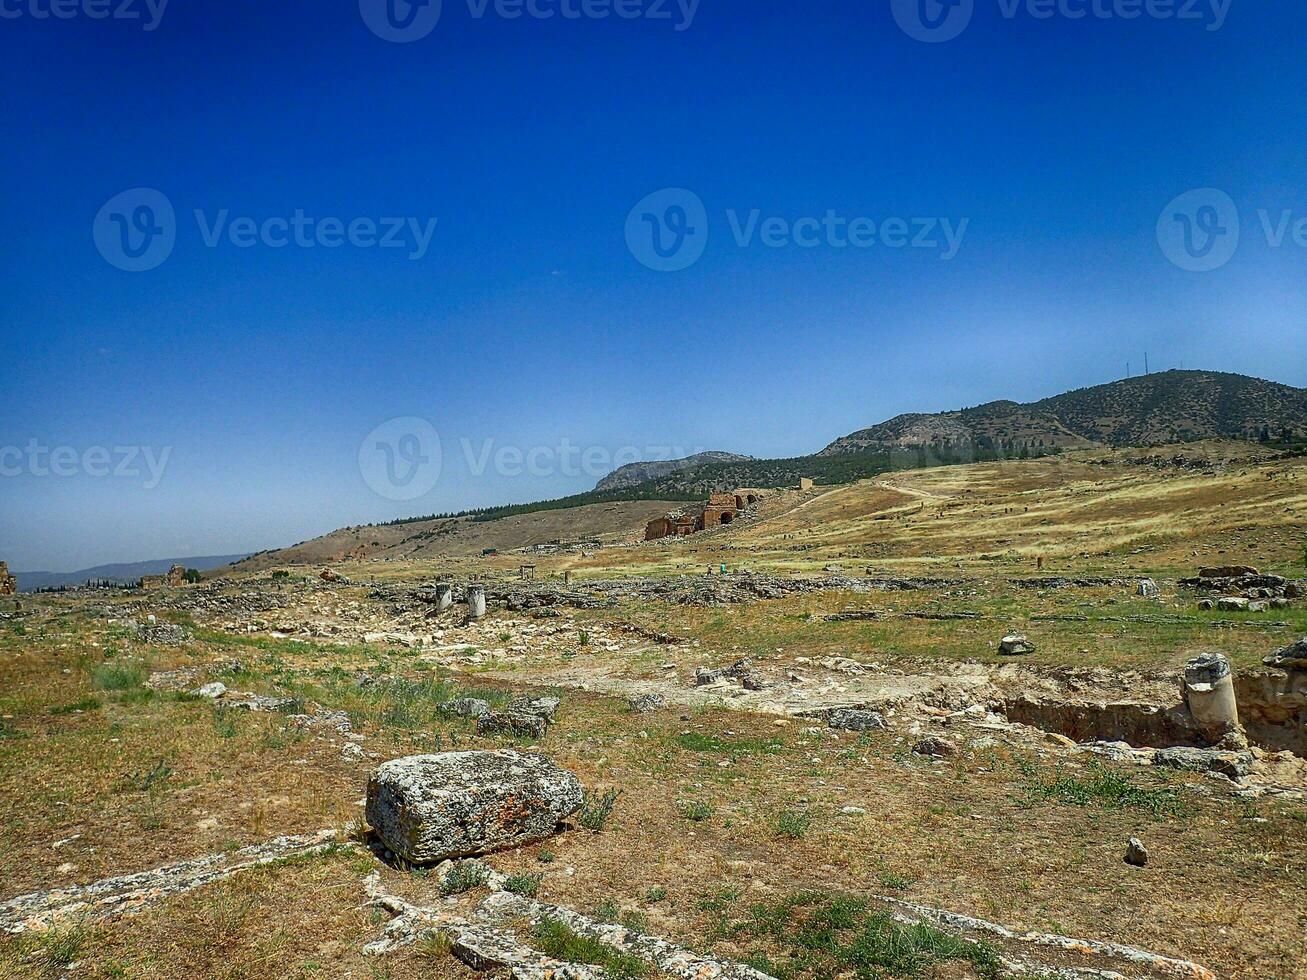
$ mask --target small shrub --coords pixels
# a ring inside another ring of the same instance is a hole
[[[604,830],[622,791],[616,787],[605,791],[596,798],[588,789],[583,793],[583,799],[578,819],[581,826],[587,829],[597,832]]]
[[[879,883],[884,887],[888,889],[901,891],[906,890],[911,886],[911,879],[896,873],[885,871],[880,871],[877,876]]]
[[[489,876],[489,869],[483,864],[473,861],[463,861],[455,865],[445,876],[440,886],[440,893],[445,896],[460,894],[485,884]]]
[[[777,836],[790,839],[800,839],[806,836],[813,819],[811,812],[803,811],[786,810],[779,814],[776,828]]]
[[[706,802],[698,800],[679,800],[676,805],[678,812],[683,818],[692,822],[702,822],[708,820],[714,813],[713,807]]]
[[[535,897],[542,882],[543,874],[515,874],[508,877],[504,884],[504,889],[512,893],[529,898]]]
[[[92,670],[92,685],[96,690],[111,691],[127,691],[141,687],[145,677],[144,671],[139,665],[127,664],[105,663]]]
[[[656,886],[647,890],[644,897],[647,902],[654,903],[662,901],[667,898],[668,892],[667,888],[663,886]]]
[[[542,863],[551,863],[556,859],[556,855],[551,851],[547,849],[542,849],[538,852],[537,857],[538,861]]]
[[[416,944],[416,951],[419,956],[430,959],[442,959],[451,954],[452,942],[450,935],[442,931],[427,935]]]
[[[53,930],[39,934],[36,940],[37,947],[36,954],[37,960],[53,968],[60,969],[67,967],[82,957],[85,947],[91,936],[90,931],[87,927],[79,925],[71,927]]]
[[[590,644],[590,637],[587,631],[581,630],[578,635],[578,646],[585,647]]]

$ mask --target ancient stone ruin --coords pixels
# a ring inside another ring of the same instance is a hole
[[[754,489],[739,489],[729,492],[712,492],[705,503],[688,505],[649,522],[646,527],[645,540],[650,541],[672,536],[685,536],[734,522],[740,513],[753,506],[763,497],[763,491]]]
[[[579,779],[542,756],[503,750],[444,753],[406,757],[381,764],[368,783],[365,817],[387,849],[412,864],[429,864],[447,859],[478,855],[542,840],[554,833],[559,822],[579,809],[583,798]]]
[[[180,564],[173,564],[165,575],[141,576],[141,587],[145,589],[155,589],[169,587],[179,587],[187,584],[186,575],[186,568]]]
[[[17,578],[10,573],[6,562],[0,561],[0,595],[13,595],[17,593]]]

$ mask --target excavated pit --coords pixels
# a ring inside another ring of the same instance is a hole
[[[999,708],[1010,721],[1066,736],[1077,742],[1120,741],[1137,748],[1208,747],[1210,745],[1179,695],[1169,704],[1122,700],[1103,703],[1019,695],[1005,699]],[[1288,751],[1307,759],[1307,674],[1272,671],[1247,672],[1233,675],[1238,714],[1250,743],[1271,752]]]

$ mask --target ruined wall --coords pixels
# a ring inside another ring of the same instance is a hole
[[[12,595],[17,593],[17,579],[9,571],[6,562],[0,561],[0,595]]]
[[[1307,672],[1266,670],[1235,674],[1234,683],[1240,719],[1252,742],[1271,750],[1287,750],[1307,758]]]

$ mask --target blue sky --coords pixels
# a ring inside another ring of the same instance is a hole
[[[901,28],[891,3],[698,2],[620,0],[632,18],[586,16],[580,0],[534,0],[548,20],[474,0],[445,0],[428,35],[395,44],[368,27],[386,12],[373,1],[256,3],[132,2],[137,19],[91,17],[98,0],[67,0],[66,18],[42,16],[51,0],[0,0],[4,238],[0,314],[0,557],[19,569],[68,569],[106,561],[252,550],[288,544],[345,524],[577,492],[633,452],[722,448],[761,456],[798,455],[900,411],[948,409],[1004,397],[1027,400],[1123,376],[1126,363],[1215,368],[1307,385],[1307,199],[1306,8],[1295,0],[1151,0],[1104,0],[978,0],[957,38],[928,44]],[[1169,260],[1158,226],[1180,229],[1169,203],[1201,187],[1221,192],[1194,220],[1240,224],[1239,246],[1206,272]],[[671,236],[670,200],[702,203],[691,219],[702,255],[680,271],[656,271],[625,233],[648,213]],[[152,269],[126,272],[112,236],[136,221],[140,187],[162,196],[173,210],[171,251]],[[827,215],[876,229],[874,244],[843,246],[815,226]],[[394,418],[425,419],[440,438],[400,444]],[[285,230],[297,213],[313,223],[302,248]],[[401,451],[389,471],[375,451],[388,438]],[[895,246],[897,218],[922,247]],[[663,188],[681,189],[644,211],[635,205]],[[946,257],[942,228],[953,228],[957,247]],[[396,248],[378,244],[397,217]],[[58,468],[39,455],[64,448]]]

